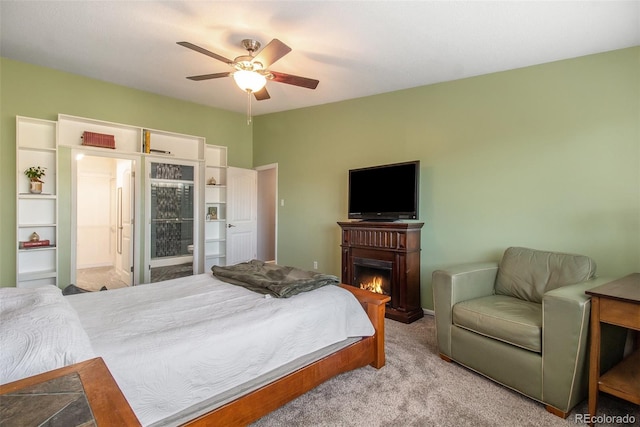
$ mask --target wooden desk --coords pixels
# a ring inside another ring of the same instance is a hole
[[[601,343],[600,322],[607,323],[635,330],[640,330],[640,273],[634,273],[585,292],[591,296],[591,337],[589,379],[589,413],[592,418],[596,416],[598,392],[602,391],[640,405],[640,349],[638,349],[600,377],[600,347]]]
[[[140,426],[139,422],[110,373],[102,358],[95,358],[0,386],[0,425],[43,425],[48,422],[54,425],[77,426]]]

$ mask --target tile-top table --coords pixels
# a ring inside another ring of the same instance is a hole
[[[0,425],[12,426],[39,425],[80,426],[84,427],[97,426],[140,426],[139,422],[110,373],[102,358],[95,358],[0,386]]]

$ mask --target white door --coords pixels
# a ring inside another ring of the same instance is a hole
[[[257,255],[257,170],[229,167],[227,171],[227,231],[226,235],[227,251],[227,266],[255,259]]]
[[[132,285],[133,253],[133,241],[132,237],[133,233],[133,184],[132,179],[131,168],[130,166],[123,172],[121,185],[117,190],[117,219],[116,266],[116,270],[118,275],[121,280],[128,284]]]

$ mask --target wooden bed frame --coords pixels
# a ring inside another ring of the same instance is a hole
[[[319,385],[338,374],[369,365],[379,369],[385,364],[384,335],[385,304],[390,300],[389,296],[374,293],[348,285],[339,285],[343,288],[353,293],[362,305],[371,321],[376,331],[374,336],[364,338],[340,350],[283,377],[254,391],[184,424],[184,426],[244,426],[271,412]]]

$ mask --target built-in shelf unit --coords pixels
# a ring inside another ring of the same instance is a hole
[[[67,115],[59,113],[58,120],[60,124],[59,137],[59,145],[72,148],[80,146],[84,150],[104,152],[105,148],[83,145],[83,133],[87,131],[109,135],[113,135],[115,142],[114,152],[126,154],[140,154],[150,156],[171,158],[181,160],[204,161],[204,154],[205,138],[153,129]],[[144,140],[145,132],[149,132],[150,150],[145,150]]]
[[[58,195],[58,164],[56,139],[58,122],[17,116],[16,121],[16,222],[17,226],[16,239],[16,287],[34,287],[58,284],[58,217],[57,213]],[[30,192],[30,181],[23,171],[31,167],[46,168],[41,193],[37,194]],[[37,238],[42,246],[24,247]]]
[[[141,197],[146,191],[147,199],[136,201],[135,223],[146,227],[137,226],[133,237],[138,255],[140,246],[146,244],[144,259],[137,257],[132,272],[144,282],[148,282],[149,274],[140,274],[140,268],[150,268],[149,255],[150,224],[152,220],[150,194],[151,184],[166,181],[166,177],[151,177],[150,169],[153,165],[166,164],[175,167],[194,167],[193,175],[189,180],[194,197],[193,206],[193,245],[187,245],[187,250],[193,257],[193,273],[210,271],[212,265],[226,265],[227,195],[227,147],[206,144],[206,138],[64,114],[59,114],[57,121],[46,120],[17,116],[16,121],[16,284],[21,287],[34,287],[48,285],[62,286],[59,275],[59,178],[59,158],[75,162],[75,152],[91,156],[125,158],[136,162],[136,170],[146,172],[135,177],[135,192]],[[42,193],[30,192],[29,178],[23,172],[31,166],[46,168]],[[71,196],[71,205],[63,208],[71,211],[71,280],[75,273],[74,209],[75,205],[74,192],[70,187],[62,193]],[[103,146],[86,145],[85,132],[108,135],[101,143],[106,142]],[[31,240],[35,232],[41,241],[50,243],[40,246],[20,244]],[[73,187],[74,173],[70,172]],[[66,174],[61,177],[67,182]],[[134,285],[140,282],[134,278]]]
[[[193,192],[193,218],[181,218],[179,223],[193,222],[193,243],[189,245],[182,241],[181,245],[187,247],[185,254],[181,247],[178,255],[184,259],[193,255],[193,273],[201,272],[205,262],[203,254],[208,250],[204,243],[209,223],[204,221],[206,217],[204,172],[205,166],[205,152],[210,153],[205,138],[153,129],[61,114],[57,117],[59,125],[58,138],[59,145],[77,150],[81,149],[83,153],[99,155],[110,152],[112,156],[124,156],[137,160],[140,167],[144,167],[144,176],[136,177],[138,197],[145,197],[144,203],[136,202],[136,210],[145,207],[145,212],[139,215],[138,224],[143,223],[145,227],[137,227],[135,232],[139,233],[136,245],[145,245],[144,262],[135,262],[144,269],[142,280],[147,283],[150,279],[150,269],[159,266],[172,265],[180,259],[170,260],[173,255],[167,255],[170,251],[157,256],[159,247],[164,251],[165,246],[155,246],[155,253],[151,249],[154,232],[150,224],[158,219],[149,211],[154,207],[151,195],[153,186],[186,185],[186,191]],[[111,149],[82,144],[84,131],[114,136],[115,147]],[[193,176],[186,180],[182,178],[170,179],[151,175],[158,167],[179,169],[193,167]],[[181,241],[188,237],[188,232],[183,230],[180,235]],[[226,146],[224,150],[224,161],[226,166]],[[225,209],[219,208],[220,216]],[[224,182],[224,173],[219,179]],[[163,224],[168,221],[163,217]]]
[[[226,250],[227,204],[227,147],[211,145],[205,145],[205,215],[204,250],[205,255],[204,266],[205,272],[209,272],[213,265],[226,265]]]

